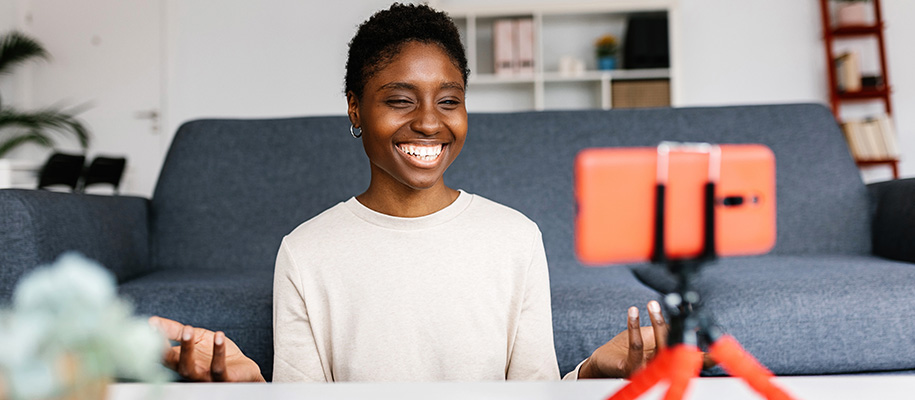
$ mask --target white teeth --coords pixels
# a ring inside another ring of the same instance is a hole
[[[443,148],[442,144],[432,146],[424,145],[402,144],[397,147],[405,153],[412,156],[425,160],[433,160],[441,154]]]

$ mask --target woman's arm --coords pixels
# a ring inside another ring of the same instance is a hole
[[[559,373],[553,338],[549,275],[545,252],[540,233],[538,229],[531,245],[531,257],[525,279],[521,310],[518,319],[506,373],[506,380],[559,380]]]
[[[273,382],[329,382],[334,381],[328,365],[326,370],[319,355],[317,342],[313,333],[305,301],[301,275],[285,239],[284,239],[278,252],[274,276],[273,304],[274,324],[274,359]]]

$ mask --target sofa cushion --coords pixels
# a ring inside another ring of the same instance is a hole
[[[865,256],[764,256],[724,259],[704,267],[695,285],[703,297],[705,308],[710,311],[725,331],[733,336],[765,365],[780,375],[835,373],[915,369],[915,338],[912,334],[912,317],[915,313],[915,271],[914,265]],[[650,286],[664,292],[673,289],[672,281],[663,268],[655,266],[641,266],[636,268],[637,275]]]
[[[237,271],[230,273],[216,273],[204,270],[160,271],[124,283],[119,286],[119,293],[135,305],[137,313],[143,315],[155,315],[176,320],[193,326],[222,331],[239,346],[242,351],[259,365],[266,379],[271,380],[273,359],[272,310],[272,295],[273,271],[253,269],[248,271]]]
[[[0,193],[0,275],[0,306],[10,300],[16,284],[24,274],[40,265],[53,262],[64,252],[73,251],[78,252],[105,265],[116,277],[119,282],[150,272],[147,222],[149,200],[141,198],[126,196],[102,196],[53,192],[41,190],[2,189]]]

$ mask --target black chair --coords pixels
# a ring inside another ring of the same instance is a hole
[[[83,180],[79,190],[84,191],[86,187],[97,184],[109,184],[113,186],[114,193],[118,194],[119,186],[126,164],[126,158],[96,157],[85,171],[83,175]]]
[[[45,189],[50,186],[60,185],[69,187],[71,191],[76,190],[79,179],[83,171],[85,160],[85,156],[59,153],[55,153],[50,156],[48,160],[42,168],[39,175],[38,189]]]

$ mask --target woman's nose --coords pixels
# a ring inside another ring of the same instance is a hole
[[[416,110],[417,114],[412,122],[411,127],[414,131],[419,132],[425,135],[430,136],[437,134],[441,130],[442,124],[440,116],[437,110],[433,107],[427,106],[423,106]]]

